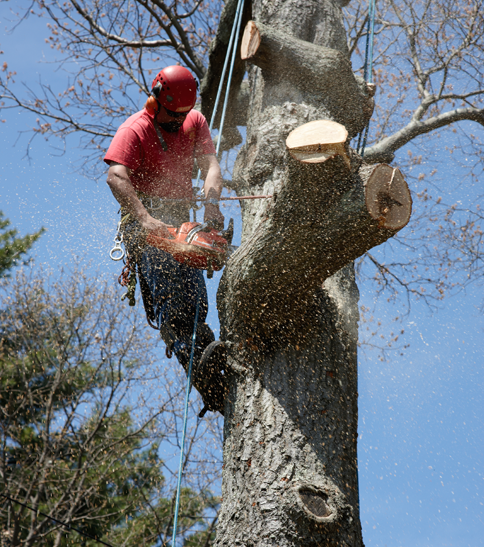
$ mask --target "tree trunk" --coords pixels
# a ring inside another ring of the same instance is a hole
[[[250,94],[246,143],[238,156],[233,175],[238,193],[273,194],[272,200],[243,202],[243,244],[227,264],[217,297],[223,339],[227,341],[229,394],[225,409],[223,499],[217,530],[216,546],[363,546],[359,516],[356,448],[357,432],[357,342],[358,296],[351,260],[395,234],[407,222],[411,205],[402,176],[388,166],[362,167],[360,158],[337,138],[336,152],[311,157],[309,164],[305,154],[320,146],[317,139],[306,144],[293,139],[286,145],[288,135],[308,122],[324,120],[343,125],[351,137],[366,125],[372,93],[351,72],[340,8],[343,3],[332,0],[252,0],[252,18],[246,36]],[[253,41],[255,27],[260,37]]]

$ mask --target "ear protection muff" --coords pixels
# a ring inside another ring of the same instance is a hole
[[[157,114],[159,110],[159,104],[157,100],[151,95],[150,95],[147,100],[145,104],[145,107],[147,111]]]

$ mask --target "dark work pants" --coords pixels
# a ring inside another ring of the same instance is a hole
[[[150,246],[146,246],[138,262],[139,272],[144,278],[151,292],[155,317],[158,328],[168,324],[174,334],[176,339],[173,346],[173,350],[183,367],[187,369],[196,313],[197,299],[199,297],[199,305],[198,322],[205,322],[208,310],[208,300],[205,282],[202,270],[195,269],[177,262],[169,253]]]
[[[143,277],[150,292],[153,305],[154,316],[158,327],[168,326],[172,331],[175,337],[173,350],[179,361],[187,371],[196,314],[197,298],[200,298],[199,305],[198,323],[205,322],[208,310],[208,300],[203,271],[182,264],[175,260],[171,254],[149,245],[139,247],[133,244],[137,238],[130,238],[131,228],[136,229],[135,225],[125,226],[125,239],[131,256],[136,256],[139,275]],[[204,347],[197,347],[195,359],[199,358]]]

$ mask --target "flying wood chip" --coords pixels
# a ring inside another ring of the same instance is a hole
[[[290,133],[286,140],[286,147],[293,158],[304,163],[322,163],[337,155],[341,155],[349,169],[350,167],[350,162],[345,149],[345,143],[348,137],[348,133],[345,127],[339,123],[328,120],[317,120],[305,124],[297,128]]]

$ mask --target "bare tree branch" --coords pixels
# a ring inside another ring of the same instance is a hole
[[[484,109],[471,108],[459,108],[438,115],[421,122],[416,120],[409,123],[407,126],[388,137],[384,138],[376,144],[370,147],[365,150],[365,160],[370,163],[383,162],[389,162],[393,161],[395,152],[409,142],[417,137],[459,121],[468,120],[477,122],[484,126]],[[484,91],[480,93],[484,94]]]

